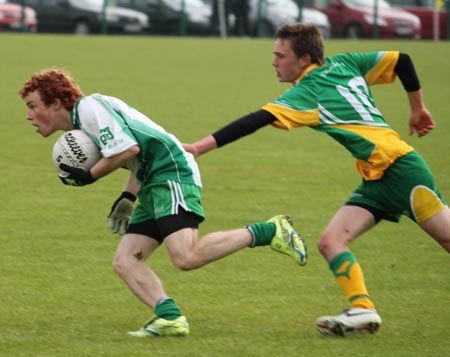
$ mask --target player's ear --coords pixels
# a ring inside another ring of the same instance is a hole
[[[310,54],[309,53],[305,53],[302,57],[303,57],[304,61],[308,62],[310,64],[312,62],[312,58]]]
[[[62,108],[63,107],[62,102],[59,98],[55,98],[52,104],[51,103],[51,107],[55,109],[56,110],[58,110]]]

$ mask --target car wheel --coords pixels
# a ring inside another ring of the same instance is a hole
[[[75,23],[74,30],[74,34],[81,35],[85,35],[90,33],[90,24],[85,21],[79,21]]]
[[[349,38],[354,39],[358,39],[362,37],[362,30],[360,25],[356,24],[349,24],[346,30],[346,37]]]

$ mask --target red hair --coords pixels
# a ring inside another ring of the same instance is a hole
[[[76,101],[84,96],[84,95],[69,73],[56,69],[46,69],[40,72],[32,74],[30,78],[27,80],[19,91],[19,94],[23,100],[32,92],[37,91],[39,92],[42,102],[47,106],[54,103],[55,99],[59,99],[64,107],[68,112],[72,110]]]

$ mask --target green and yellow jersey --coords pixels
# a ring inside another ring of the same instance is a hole
[[[307,126],[319,131],[327,133],[346,148],[356,160],[357,171],[367,180],[376,180],[382,177],[385,170],[398,158],[414,150],[412,146],[401,140],[397,132],[391,129],[377,108],[369,87],[375,84],[392,83],[396,77],[394,70],[400,52],[392,51],[365,53],[348,53],[326,58],[324,66],[311,65],[292,87],[275,100],[265,105],[262,109],[268,111],[278,119],[271,124],[278,128],[288,130],[296,127]]]

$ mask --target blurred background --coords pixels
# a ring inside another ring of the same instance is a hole
[[[277,28],[285,23],[300,22],[312,22],[320,28],[326,38],[358,38],[432,40],[448,40],[450,36],[450,27],[449,14],[450,0],[0,0],[0,31],[85,34],[115,34],[234,37],[272,37]]]

